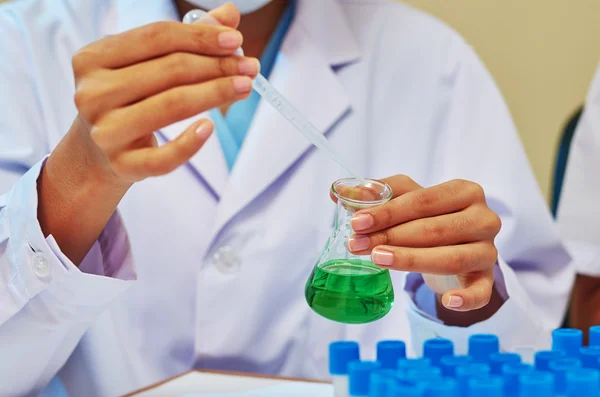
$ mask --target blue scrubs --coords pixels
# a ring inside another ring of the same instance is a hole
[[[254,116],[260,100],[260,96],[253,90],[249,97],[242,101],[234,103],[228,110],[224,117],[219,109],[212,109],[209,114],[215,125],[215,130],[224,154],[229,170],[232,170],[245,137]],[[281,19],[276,30],[270,39],[260,59],[261,67],[261,74],[268,79],[274,65],[283,40],[293,19],[295,8],[295,0],[290,0],[290,4]]]

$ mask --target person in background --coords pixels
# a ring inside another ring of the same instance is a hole
[[[600,325],[600,177],[600,70],[599,68],[588,92],[583,112],[577,126],[570,149],[564,182],[559,203],[557,218],[560,232],[566,242],[575,260],[577,273],[572,296],[569,322],[571,326],[587,331],[590,326]]]
[[[465,352],[470,333],[497,333],[504,351],[517,346],[548,347],[550,331],[561,323],[573,271],[536,183],[508,111],[495,84],[475,53],[455,32],[433,18],[397,2],[378,0],[241,0],[210,11],[223,26],[179,23],[192,8],[213,9],[219,0],[21,0],[0,8],[0,218],[0,384],[7,395],[33,394],[59,378],[72,396],[117,396],[196,367],[326,379],[328,343],[347,338],[359,341],[367,356],[379,339],[404,339],[416,354],[425,339],[438,336],[454,340],[458,352]],[[356,215],[348,245],[351,252],[369,254],[376,265],[392,270],[397,292],[395,308],[382,320],[359,327],[335,323],[315,315],[304,301],[304,285],[331,230],[335,206],[327,194],[332,182],[347,174],[312,146],[280,115],[251,92],[251,77],[263,74],[366,176],[380,178],[391,185],[395,198],[387,204]],[[459,287],[440,292],[422,274],[454,275]],[[242,45],[246,58],[232,55]]]

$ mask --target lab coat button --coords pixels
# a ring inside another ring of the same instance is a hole
[[[213,260],[215,265],[221,272],[228,273],[233,273],[239,271],[241,264],[241,259],[237,253],[232,247],[228,246],[222,246],[213,256]]]
[[[40,278],[49,278],[51,275],[51,268],[43,254],[43,253],[39,252],[35,252],[32,256],[31,261],[31,265],[33,269],[34,274]]]

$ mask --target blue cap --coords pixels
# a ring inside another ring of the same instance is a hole
[[[455,376],[458,383],[461,395],[466,395],[468,391],[468,381],[475,377],[484,376],[488,376],[490,372],[490,368],[487,364],[481,363],[477,363],[473,362],[468,364],[462,365],[457,367],[455,371]]]
[[[519,377],[519,385],[520,397],[553,397],[554,389],[554,375],[545,371],[533,371]]]
[[[579,349],[582,347],[583,335],[582,331],[577,329],[567,328],[560,328],[562,329],[557,329],[552,332],[552,350],[564,351],[568,357],[578,357],[579,353]]]
[[[399,371],[400,376],[404,376],[408,371],[415,369],[421,369],[428,368],[432,365],[428,358],[406,358],[398,360],[397,364],[397,368]]]
[[[349,386],[349,394],[352,396],[363,396],[369,394],[370,378],[372,372],[381,367],[381,363],[374,361],[353,361],[348,364]]]
[[[595,346],[600,345],[600,325],[596,326],[593,326],[589,328],[589,336],[588,341],[589,339],[589,346]]]
[[[459,388],[458,387],[458,382],[452,378],[448,377],[442,377],[433,382],[426,385],[425,390],[424,397],[458,397]]]
[[[589,368],[582,368],[568,371],[565,376],[566,380],[566,393],[567,397],[585,397],[600,396],[600,374],[597,370]]]
[[[513,363],[511,364],[505,364],[502,368],[502,376],[504,380],[504,386],[505,392],[507,396],[514,396],[518,395],[519,385],[519,376],[530,373],[534,371],[534,367],[530,365],[522,363]]]
[[[580,353],[579,358],[581,361],[582,367],[587,368],[600,369],[600,362],[598,361],[600,357],[600,346],[594,345],[596,346],[588,346],[580,348]]]
[[[472,397],[479,397],[483,396],[488,397],[503,397],[503,381],[502,377],[493,375],[488,375],[486,376],[481,376],[475,377],[469,380],[468,385],[468,392],[465,396]]]
[[[399,376],[401,379],[405,379],[412,380],[416,382],[426,384],[431,382],[436,381],[442,377],[442,373],[440,368],[436,367],[426,367],[428,368],[412,369],[408,370]]]
[[[476,334],[469,337],[468,348],[468,355],[472,357],[476,361],[481,361],[486,362],[491,354],[499,352],[499,340],[497,336],[492,334]]]
[[[506,364],[513,364],[521,362],[521,356],[516,353],[495,353],[490,355],[489,359],[490,371],[492,374],[501,375],[502,373],[502,367]]]
[[[566,353],[562,351],[557,351],[547,350],[545,351],[540,351],[536,352],[534,357],[536,370],[541,371],[548,371],[549,369],[548,365],[551,361],[567,357],[566,356]]]
[[[440,366],[442,370],[442,374],[445,376],[449,376],[454,377],[456,368],[463,365],[470,363],[473,361],[471,357],[467,356],[446,356],[441,358],[440,362]]]
[[[339,341],[329,344],[329,371],[331,375],[348,375],[348,363],[354,361],[359,360],[359,346],[357,342],[349,341]]]
[[[381,364],[383,368],[396,369],[398,360],[406,357],[406,346],[404,342],[399,340],[387,340],[378,342],[376,347],[377,355],[377,359]]]
[[[370,397],[387,397],[389,385],[397,379],[397,371],[390,369],[379,368],[372,371],[370,377]]]
[[[386,397],[424,397],[424,387],[416,382],[409,380],[397,380],[391,384],[388,389],[388,393]]]
[[[447,356],[452,356],[454,353],[454,347],[453,342],[447,339],[439,338],[434,338],[426,341],[423,345],[423,356],[430,359],[433,366],[438,366],[440,361],[442,357]]]
[[[565,358],[554,360],[549,363],[549,371],[555,375],[555,392],[560,394],[566,392],[566,378],[565,376],[567,372],[581,367],[581,361],[575,358],[570,358]]]

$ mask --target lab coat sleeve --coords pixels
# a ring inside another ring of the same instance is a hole
[[[440,165],[432,172],[431,185],[458,178],[477,182],[485,189],[488,206],[502,218],[502,229],[495,242],[499,251],[495,286],[505,298],[504,304],[490,319],[464,328],[446,326],[416,305],[416,290],[411,290],[408,281],[405,288],[407,307],[416,351],[420,352],[423,341],[429,337],[438,336],[454,340],[458,352],[466,352],[468,335],[475,333],[491,333],[499,335],[502,350],[513,350],[523,346],[535,349],[549,348],[552,330],[561,325],[574,275],[571,259],[560,239],[544,199],[539,189],[507,108],[492,78],[470,47],[460,37],[455,37],[446,48],[448,59],[441,67],[439,83],[436,88],[438,121],[435,125],[436,144],[430,156]]]
[[[570,149],[564,182],[559,203],[558,222],[560,231],[574,257],[578,273],[593,276],[600,276],[600,178],[598,174],[600,167],[600,69],[599,69],[588,93],[584,110],[577,127]]]
[[[43,388],[64,364],[87,329],[104,308],[124,291],[135,277],[126,234],[117,213],[113,217],[78,269],[63,253],[52,236],[45,237],[37,219],[37,180],[48,151],[46,124],[37,94],[38,90],[18,24],[5,9],[0,9],[0,73],[2,79],[0,86],[0,342],[0,396],[30,395]]]

